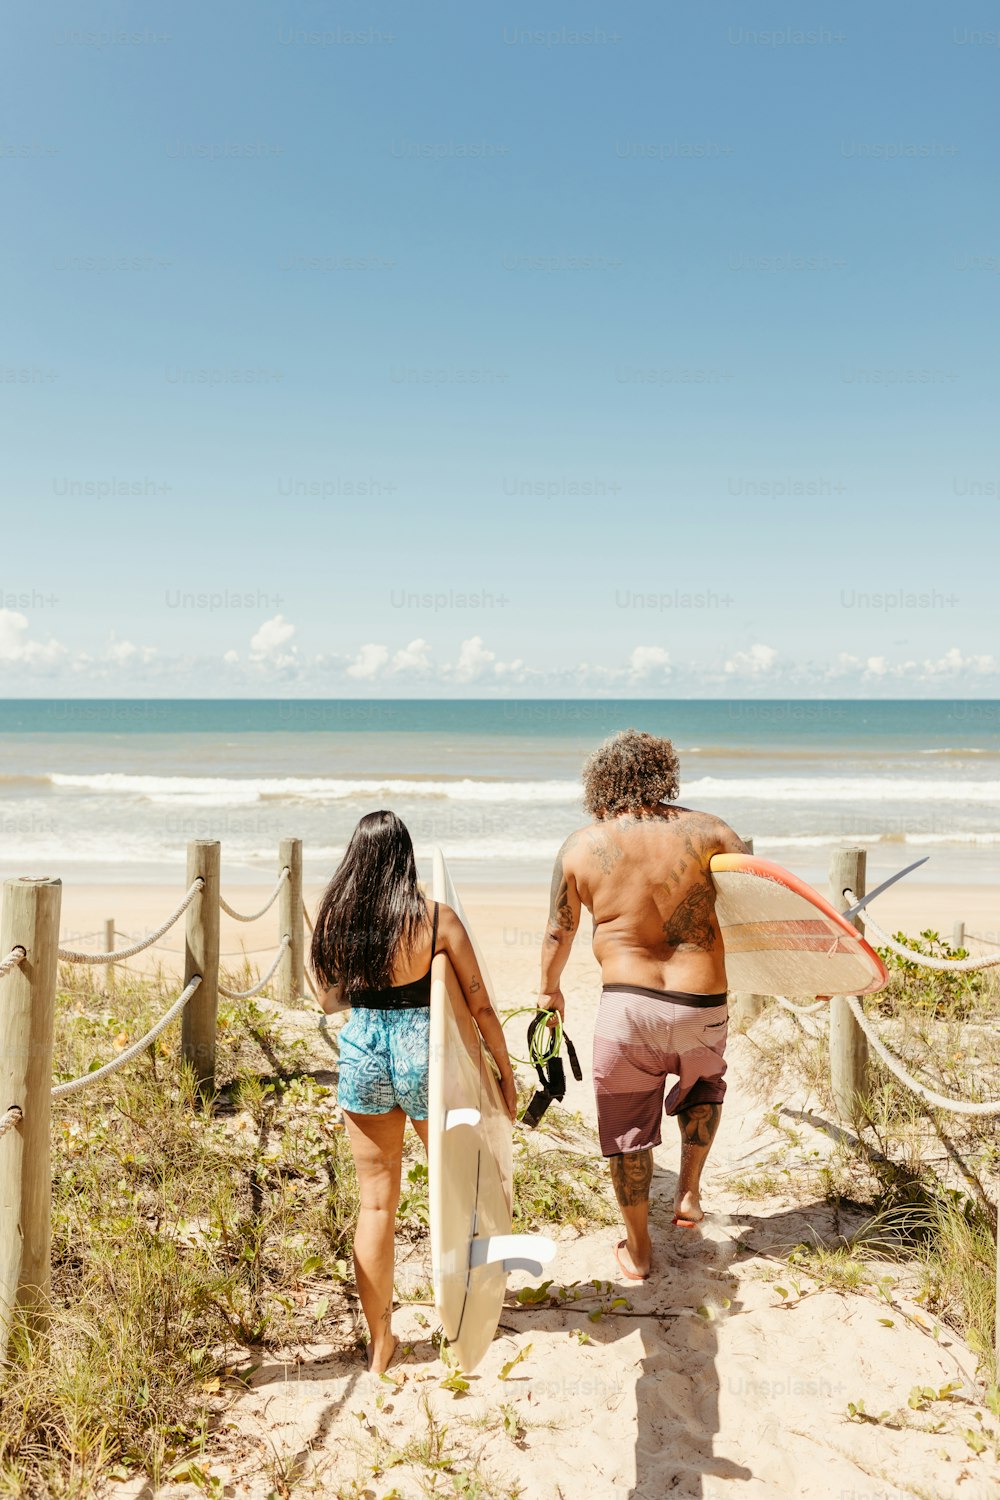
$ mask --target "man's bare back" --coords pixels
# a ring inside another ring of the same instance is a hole
[[[583,904],[594,918],[593,947],[605,984],[629,984],[697,994],[714,994],[726,991],[723,944],[715,912],[715,897],[708,862],[716,852],[743,852],[746,846],[723,821],[707,813],[676,806],[661,806],[598,820],[568,837],[561,849],[554,867],[550,913],[550,940],[558,943],[559,935],[574,932]]]

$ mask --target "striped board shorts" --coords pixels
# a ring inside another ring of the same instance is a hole
[[[603,988],[594,1035],[593,1070],[601,1148],[605,1156],[648,1149],[660,1144],[663,1108],[669,1116],[698,1103],[722,1103],[726,1088],[724,1077],[728,1019],[727,994],[692,994],[621,984],[608,984]],[[676,1075],[676,1081],[664,1100],[667,1075]]]

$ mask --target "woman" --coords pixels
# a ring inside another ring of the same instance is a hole
[[[354,1244],[356,1284],[370,1333],[369,1368],[377,1374],[387,1369],[397,1346],[391,1329],[395,1217],[400,1191],[403,1136],[408,1115],[427,1150],[430,972],[433,955],[446,952],[454,968],[471,1013],[499,1069],[504,1102],[513,1120],[516,1107],[516,1088],[502,1030],[481,976],[469,937],[454,910],[442,903],[428,904],[420,890],[410,834],[392,811],[377,811],[361,818],[317,911],[311,954],[312,968],[321,986],[321,1002],[326,1013],[350,1005],[353,1013],[339,1033],[338,1101],[344,1114],[359,1182],[360,1211]]]

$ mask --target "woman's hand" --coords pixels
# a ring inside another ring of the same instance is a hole
[[[512,1122],[516,1121],[517,1109],[517,1095],[515,1079],[512,1072],[508,1071],[500,1077],[500,1085],[505,1106]]]

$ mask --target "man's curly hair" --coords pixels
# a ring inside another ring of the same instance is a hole
[[[587,810],[598,820],[607,818],[676,799],[679,791],[679,765],[677,755],[670,740],[632,729],[619,732],[604,742],[586,761],[583,771],[584,801]]]

